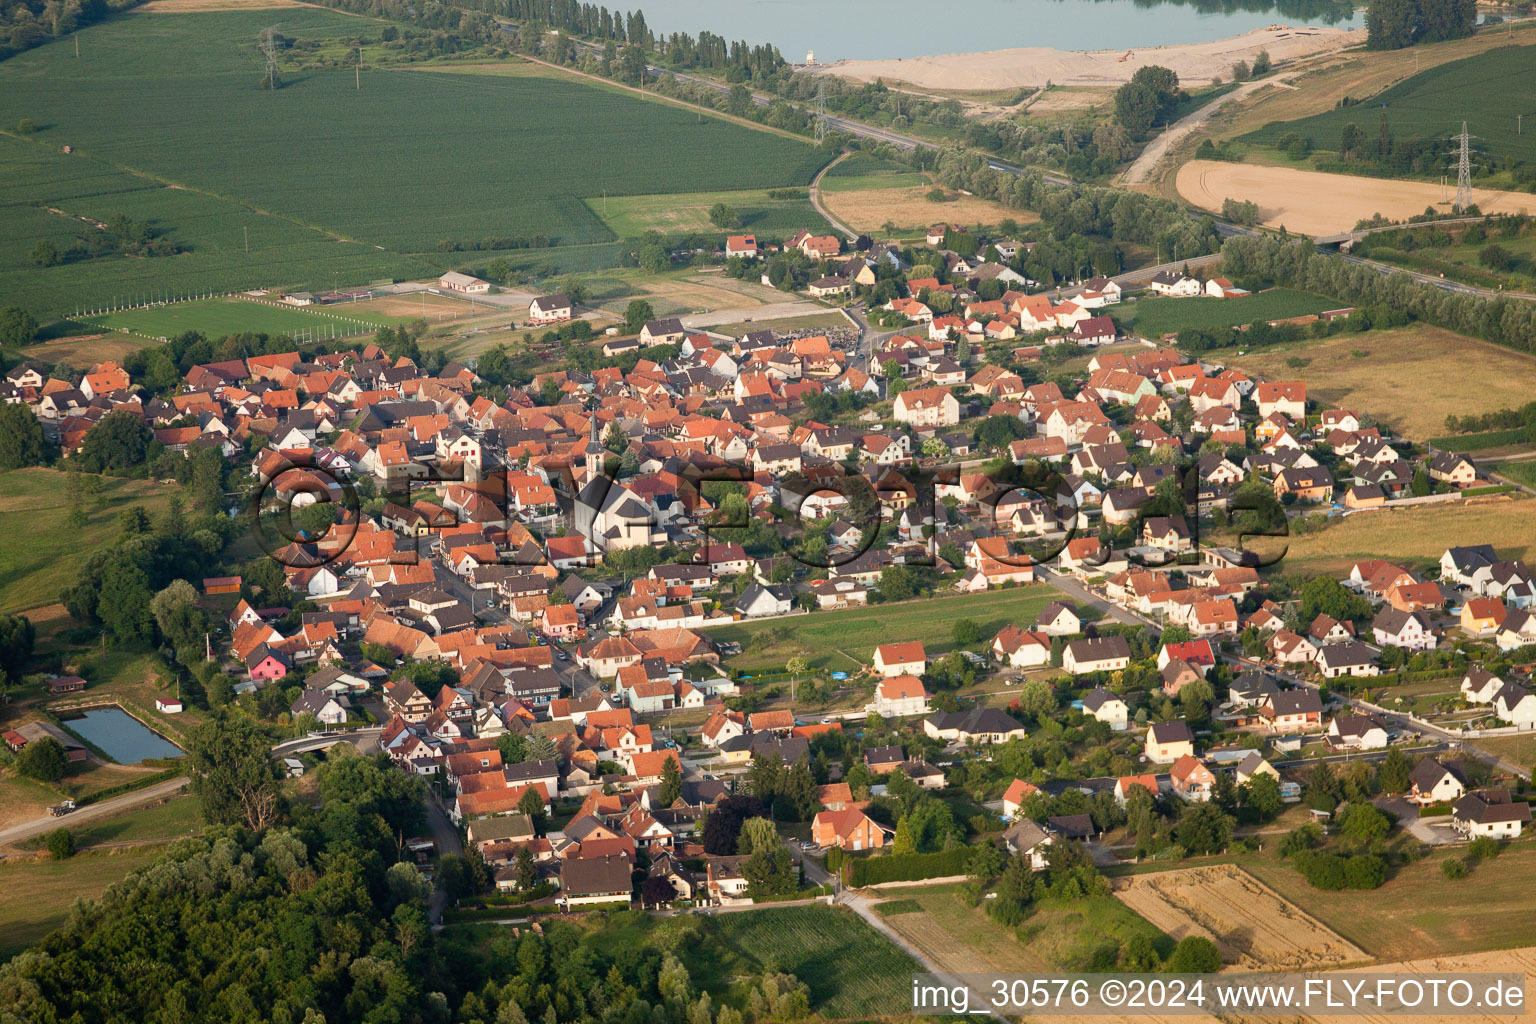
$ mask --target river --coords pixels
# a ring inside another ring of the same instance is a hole
[[[817,60],[900,58],[1022,47],[1052,47],[1068,50],[1130,49],[1217,40],[1275,24],[1359,27],[1364,21],[1349,4],[1320,0],[968,0],[953,7],[930,0],[741,0],[646,0],[638,4],[650,28],[659,36],[679,31],[697,35],[701,30],[754,44],[772,42],[790,62],[802,62],[812,50]]]

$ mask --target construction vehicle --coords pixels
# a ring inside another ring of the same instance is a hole
[[[48,813],[52,816],[61,816],[71,812],[76,809],[76,803],[71,799],[66,799],[62,803],[48,807]]]
[[[1125,62],[1134,56],[1134,52],[1129,50],[1116,61],[1118,62]]]

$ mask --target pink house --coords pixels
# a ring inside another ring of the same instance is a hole
[[[279,680],[288,674],[290,663],[285,655],[262,644],[253,651],[246,661],[248,674],[251,680]]]

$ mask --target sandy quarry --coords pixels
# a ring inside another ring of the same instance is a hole
[[[1365,31],[1319,27],[1259,29],[1224,40],[1139,49],[1122,62],[1125,51],[1071,51],[1039,47],[897,59],[841,61],[816,68],[814,73],[831,73],[862,81],[905,82],[922,89],[965,91],[995,90],[1043,86],[1048,82],[1058,85],[1087,86],[1117,85],[1130,79],[1138,68],[1155,64],[1175,71],[1184,85],[1208,83],[1214,76],[1229,78],[1235,61],[1251,61],[1260,50],[1267,50],[1273,62],[1278,64],[1364,42]]]
[[[1226,198],[1251,201],[1259,205],[1260,223],[1318,237],[1352,230],[1358,222],[1379,213],[1397,221],[1424,212],[1426,207],[1449,210],[1442,187],[1434,183],[1371,178],[1290,168],[1215,161],[1190,161],[1179,168],[1176,183],[1180,196],[1194,205],[1219,213]],[[1536,195],[1485,189],[1473,189],[1473,200],[1484,213],[1536,213]]]

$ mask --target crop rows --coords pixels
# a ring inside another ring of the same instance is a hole
[[[610,242],[614,237],[583,197],[708,191],[807,184],[823,159],[810,145],[569,81],[411,71],[365,71],[359,91],[350,72],[298,71],[276,92],[255,88],[253,40],[270,19],[268,12],[222,12],[194,15],[119,19],[80,34],[86,59],[75,60],[71,46],[50,43],[0,64],[0,125],[30,117],[42,127],[35,144],[7,141],[0,154],[0,294],[24,294],[29,304],[51,312],[126,291],[139,279],[184,292],[281,285],[349,283],[395,274],[425,274],[462,257],[435,253],[439,242],[543,236],[557,246]],[[105,260],[33,274],[26,255],[39,238],[75,230],[40,219],[33,207],[89,198],[92,211],[137,212],[193,250],[190,255],[114,269]],[[281,30],[294,38],[324,38],[358,31],[358,20],[310,8],[285,10]],[[210,194],[193,197],[144,187],[154,179]],[[257,252],[258,209],[275,215]],[[243,261],[246,226],[252,227],[252,259]],[[306,227],[356,241],[356,246],[334,241]],[[394,254],[426,254],[430,266]]]

